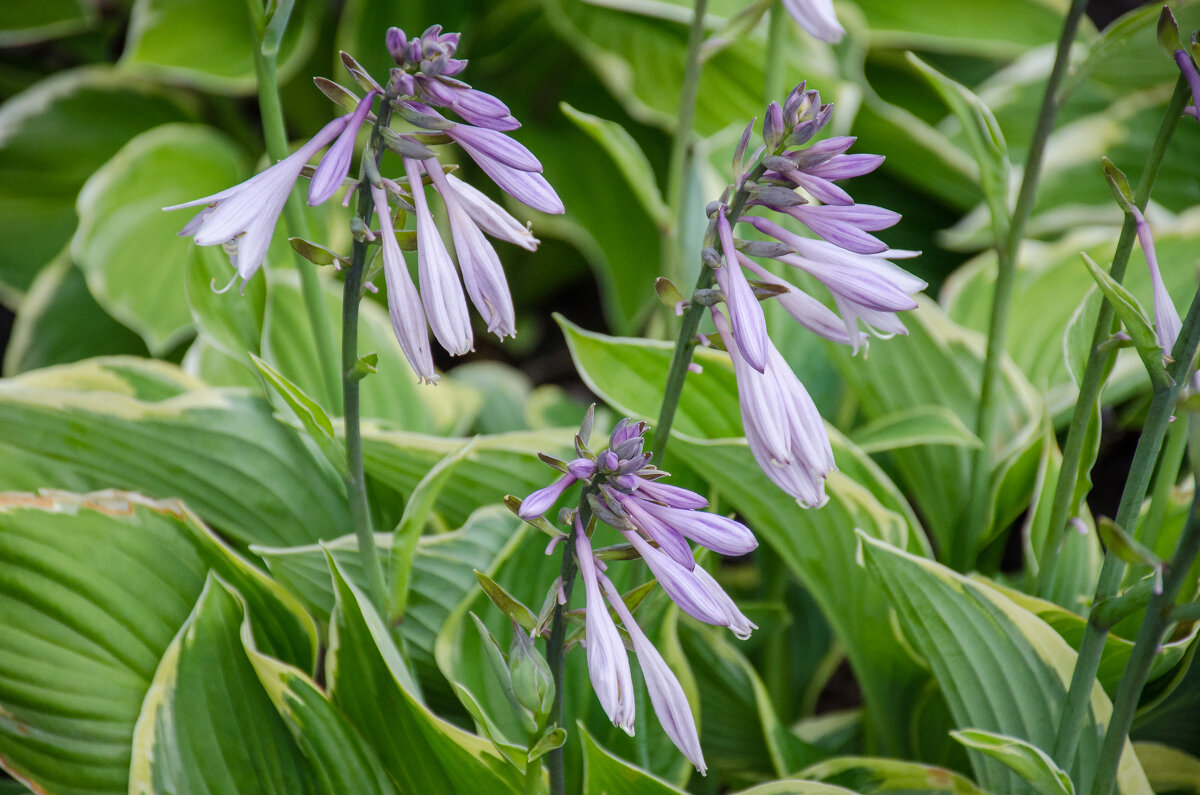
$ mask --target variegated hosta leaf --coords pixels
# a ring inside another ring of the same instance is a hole
[[[1051,627],[982,580],[966,578],[937,563],[914,556],[861,533],[863,559],[888,595],[902,628],[917,651],[925,657],[944,694],[958,728],[981,729],[1018,738],[1044,750],[1053,747],[1060,713],[1075,662],[1075,652]],[[1089,791],[1104,728],[1111,714],[1111,704],[1098,682],[1091,692],[1091,706],[1081,733],[1075,762],[1069,772],[1081,791]],[[1027,783],[993,759],[971,750],[972,763],[981,786],[1000,795],[1027,791]],[[1127,795],[1148,795],[1151,791],[1141,766],[1127,743],[1118,772],[1118,789]]]
[[[0,759],[7,770],[49,792],[127,792],[134,724],[166,650],[194,607],[210,570],[239,591],[255,620],[255,641],[263,650],[304,670],[312,669],[316,644],[315,629],[295,599],[227,548],[183,506],[119,492],[87,494],[0,494],[0,635],[6,639],[0,661]]]
[[[239,542],[290,545],[343,535],[350,522],[343,483],[309,451],[299,433],[276,420],[267,402],[240,390],[208,389],[169,364],[122,358],[105,358],[37,371],[0,382],[0,436],[5,444],[50,463],[93,488],[117,487],[134,490],[158,498],[180,497],[205,520]],[[19,462],[0,457],[0,489],[23,474],[8,470]],[[40,485],[59,487],[57,479]]]

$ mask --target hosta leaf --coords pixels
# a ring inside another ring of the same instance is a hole
[[[931,405],[916,407],[883,417],[858,428],[851,434],[851,438],[860,449],[868,453],[882,452],[898,448],[922,445],[947,445],[977,448],[983,444],[954,412],[943,406]]]
[[[589,733],[581,722],[578,726],[578,735],[582,744],[584,756],[583,791],[584,795],[678,795],[682,791],[646,771],[636,767],[603,749]]]
[[[256,642],[276,656],[309,669],[317,643],[311,622],[289,595],[227,549],[182,506],[118,492],[75,495],[49,491],[43,495],[7,494],[0,497],[0,565],[6,573],[0,588],[0,631],[7,640],[0,666],[0,756],[6,769],[51,793],[127,792],[135,722],[161,659],[204,588],[206,574],[212,570],[243,593],[256,622]]]
[[[840,757],[817,763],[800,772],[803,777],[843,786],[862,795],[899,791],[935,793],[947,793],[951,795],[986,795],[965,776],[953,771],[920,763],[903,760],[865,757]]]
[[[331,698],[344,714],[360,729],[401,791],[451,795],[467,791],[498,793],[522,791],[521,775],[494,751],[489,741],[464,731],[435,715],[416,700],[407,686],[408,672],[385,624],[363,593],[346,579],[331,556],[329,560],[338,602],[331,624],[326,669],[329,673]]]
[[[250,789],[266,793],[291,793],[309,791],[312,772],[259,681],[238,637],[247,612],[236,591],[210,573],[195,607],[163,654],[139,716],[134,735],[129,791],[136,794],[217,791],[235,792]]]
[[[190,244],[176,235],[196,211],[165,213],[161,208],[214,193],[240,181],[245,171],[241,153],[223,134],[202,125],[176,124],[157,127],[132,139],[87,181],[78,197],[79,226],[71,242],[71,255],[86,277],[94,297],[112,315],[142,336],[152,352],[159,356],[183,340],[192,327],[184,284]]]
[[[1023,740],[1005,735],[973,729],[966,729],[950,733],[956,740],[968,747],[992,757],[1009,767],[1032,786],[1039,795],[1074,795],[1075,789],[1070,777],[1057,765],[1047,752]]]
[[[1047,624],[980,580],[967,579],[936,563],[909,554],[860,533],[865,564],[887,592],[906,636],[926,659],[945,696],[957,726],[979,728],[1020,738],[1042,748],[1053,747],[1055,731],[1074,663],[1075,653]],[[1091,703],[1071,773],[1082,789],[1088,788],[1098,755],[1102,728],[1111,715],[1111,705],[1098,683],[1091,692]],[[994,793],[1021,792],[1028,785],[997,762],[971,751],[972,764],[981,785]],[[1150,793],[1149,785],[1128,744],[1118,774],[1118,786],[1123,793]]]
[[[132,138],[157,125],[188,120],[190,114],[179,96],[165,91],[161,86],[106,67],[88,67],[65,71],[38,82],[25,91],[7,100],[0,109],[0,129],[6,131],[0,145],[0,223],[5,229],[5,245],[0,250],[0,293],[11,306],[30,286],[39,270],[57,256],[69,241],[76,225],[75,200],[85,181]],[[44,4],[7,3],[5,9],[40,7]]]
[[[50,2],[6,4],[0,11],[0,46],[8,47],[27,44],[71,34],[84,29],[95,22],[96,10],[79,0],[48,0]]]
[[[343,486],[335,474],[321,466],[294,431],[276,420],[266,402],[237,390],[200,389],[176,368],[163,364],[150,369],[124,366],[124,359],[95,359],[87,362],[29,373],[0,383],[0,435],[9,446],[32,453],[86,479],[93,488],[112,486],[136,490],[155,497],[179,497],[208,522],[242,543],[299,544],[342,535],[350,520]],[[168,388],[145,374],[152,371],[158,379],[165,370],[193,388],[185,392],[179,381]],[[0,461],[0,483],[4,482],[7,461]]]

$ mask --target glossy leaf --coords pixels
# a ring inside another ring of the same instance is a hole
[[[861,757],[840,757],[821,762],[804,769],[800,774],[807,779],[814,779],[842,786],[862,795],[899,791],[943,792],[953,795],[984,795],[984,791],[980,789],[966,777],[953,771],[907,760]]]
[[[1074,652],[1049,626],[980,580],[967,579],[932,561],[918,558],[860,533],[866,566],[888,594],[904,632],[927,662],[941,687],[957,727],[975,727],[1020,738],[1040,747],[1052,747],[1059,714],[1074,663]],[[1089,786],[1102,734],[1096,727],[1107,722],[1112,708],[1101,687],[1096,683],[1071,774],[1083,789]],[[972,765],[981,786],[995,793],[1021,792],[1027,784],[998,763],[972,751]],[[1149,785],[1128,744],[1118,774],[1118,788],[1125,793],[1149,793]]]
[[[168,364],[139,365],[139,360],[95,359],[78,364],[38,371],[0,382],[0,435],[5,442],[85,479],[93,489],[110,486],[137,490],[154,497],[182,497],[202,518],[241,543],[297,544],[340,535],[350,520],[343,485],[332,471],[322,468],[295,431],[275,420],[267,403],[238,391],[206,389]],[[4,483],[4,469],[18,462],[0,461],[0,483]]]
[[[333,558],[329,558],[338,605],[332,618],[326,668],[330,675],[329,691],[333,701],[370,742],[383,765],[402,791],[452,795],[463,791],[520,792],[523,786],[517,771],[495,752],[489,741],[469,733],[435,715],[413,697],[407,670],[385,624],[360,590],[344,578]]]
[[[610,753],[601,747],[581,723],[576,726],[584,754],[583,795],[671,795],[683,792],[668,783]]]
[[[851,434],[851,439],[863,452],[872,453],[883,452],[899,448],[923,445],[947,445],[974,448],[982,447],[982,443],[954,412],[942,406],[931,405],[917,407],[880,418],[858,428]]]
[[[336,435],[331,420],[323,408],[294,384],[263,360],[251,353],[250,357],[252,362],[265,379],[272,392],[280,398],[300,421],[304,429],[316,444],[327,462],[345,477],[348,471],[344,447]]]
[[[1041,795],[1074,795],[1075,789],[1070,778],[1045,751],[1023,740],[1004,735],[972,729],[966,729],[950,733],[958,742],[996,759],[1007,766],[1032,785],[1033,789]]]
[[[183,283],[190,244],[176,235],[191,216],[186,212],[164,213],[161,208],[211,194],[240,181],[244,177],[242,155],[223,134],[199,125],[163,125],[134,138],[88,180],[78,197],[79,226],[71,243],[71,255],[87,279],[90,290],[106,311],[141,335],[153,353],[161,355],[187,336],[192,324]]]

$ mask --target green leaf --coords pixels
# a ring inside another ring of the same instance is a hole
[[[1070,778],[1045,751],[1023,740],[1009,736],[975,729],[951,731],[951,736],[964,745],[994,758],[1007,766],[1032,785],[1034,790],[1041,795],[1074,795],[1075,789]]]
[[[840,757],[817,763],[801,771],[801,776],[807,779],[814,779],[845,787],[862,795],[869,795],[897,791],[902,792],[949,793],[953,795],[986,795],[974,783],[957,772],[907,760],[860,757]]]
[[[177,502],[153,502],[137,495],[109,491],[85,495],[49,492],[39,495],[9,493],[0,498],[0,564],[6,573],[0,588],[0,629],[6,640],[6,652],[0,663],[0,703],[5,704],[6,720],[0,724],[0,754],[6,769],[50,792],[127,792],[134,727],[159,663],[204,588],[206,573],[214,571],[244,594],[256,621],[257,642],[277,656],[307,668],[312,665],[316,641],[314,629],[293,598],[230,551]]]
[[[918,406],[880,418],[857,428],[851,435],[851,439],[863,452],[870,453],[884,452],[905,447],[936,444],[978,448],[983,445],[978,438],[953,411],[942,405]]]
[[[383,621],[360,590],[345,578],[333,558],[328,558],[337,597],[337,608],[332,619],[326,668],[330,676],[330,693],[334,702],[371,743],[386,769],[402,791],[452,795],[466,791],[521,792],[521,778],[485,739],[461,730],[432,713],[412,696],[406,667]]]
[[[967,579],[934,562],[913,556],[860,533],[865,565],[888,593],[903,631],[926,661],[941,687],[957,727],[977,727],[1023,739],[1039,747],[1052,747],[1062,704],[1075,662],[1073,650],[1046,624],[980,580]],[[1101,729],[1111,715],[1111,706],[1101,687],[1096,683],[1071,774],[1085,790],[1099,753]],[[970,754],[977,779],[983,787],[995,793],[1020,792],[1027,786],[1019,777],[977,751]],[[1118,772],[1118,787],[1122,793],[1150,793],[1144,774],[1128,744]]]
[[[589,733],[583,723],[578,723],[577,727],[584,754],[583,795],[679,795],[682,791],[646,771],[636,767],[603,749]]]
[[[300,421],[305,431],[314,441],[326,460],[345,478],[348,472],[344,447],[335,433],[331,420],[323,408],[277,371],[263,360],[251,353],[250,359],[266,380],[273,393],[282,399]]]
[[[70,35],[90,27],[96,21],[96,9],[79,0],[48,0],[48,2],[28,3],[8,3],[0,7],[0,47],[12,47]]]
[[[406,503],[402,517],[394,532],[391,557],[391,588],[388,608],[390,621],[394,623],[402,619],[405,613],[412,584],[414,559],[418,542],[432,514],[438,497],[449,481],[459,463],[467,457],[476,442],[473,438],[444,458],[427,473],[412,491]]]
[[[476,583],[473,570],[487,568],[506,546],[520,522],[503,508],[495,506],[478,510],[462,528],[451,532],[420,537],[414,559],[412,588],[404,622],[400,626],[406,649],[424,684],[449,694],[445,681],[437,674],[433,658],[434,640],[452,610]],[[347,578],[363,589],[367,588],[355,536],[349,535],[321,545],[282,548],[252,547],[252,551],[263,558],[274,577],[301,600],[307,610],[322,623],[327,623],[335,602],[324,551],[329,550]],[[378,533],[375,540],[382,553],[387,554],[394,539],[393,533]]]
[[[968,89],[922,61],[913,54],[908,52],[907,59],[930,83],[962,126],[979,170],[979,181],[992,218],[993,234],[998,245],[1007,234],[1009,222],[1008,197],[1008,185],[1009,163],[1005,141],[996,119],[987,105]]]
[[[521,626],[527,631],[532,631],[538,623],[537,617],[523,604],[487,575],[477,570],[475,576],[480,586],[491,602],[498,609]]]
[[[242,647],[239,634],[247,612],[236,591],[210,573],[195,607],[163,654],[141,709],[133,737],[129,792],[139,794],[208,791],[244,791],[248,789],[270,793],[293,793],[304,790],[312,774],[300,751],[262,687]]]
[[[562,329],[577,370],[587,386],[621,414],[652,421],[656,420],[674,346],[671,342],[609,336],[587,331],[556,314],[556,319]],[[727,354],[705,349],[697,349],[693,360],[702,366],[703,373],[691,373],[685,381],[672,429],[673,434],[697,438],[726,438],[742,436],[736,381]]]
[[[1085,251],[1081,256],[1088,270],[1129,334],[1153,384],[1158,388],[1166,387],[1170,379],[1163,366],[1164,358],[1163,351],[1158,342],[1151,322],[1133,294],[1098,265]]]
[[[235,272],[221,246],[192,246],[188,254],[184,284],[188,306],[195,325],[214,346],[230,357],[244,362],[247,351],[252,354],[259,352],[263,332],[268,288],[266,271],[236,290],[216,292],[229,283]]]
[[[646,212],[662,230],[668,230],[673,224],[672,213],[659,192],[657,180],[653,167],[638,143],[622,125],[581,111],[562,101],[559,106],[566,116],[603,148],[616,166]]]
[[[267,403],[237,390],[204,389],[171,365],[121,359],[94,359],[82,363],[32,372],[0,383],[0,436],[6,444],[41,458],[86,481],[91,489],[112,486],[140,491],[154,497],[180,497],[203,518],[239,542],[281,545],[306,543],[339,535],[350,520],[343,485],[333,472],[322,467],[295,431],[275,420]],[[0,458],[0,485],[9,477],[6,470],[20,463]]]
[[[313,776],[319,781],[321,791],[330,795],[345,793],[362,793],[366,795],[391,795],[398,791],[365,739],[328,698],[316,683],[302,671],[259,651],[254,641],[250,623],[247,619],[241,626],[241,639],[244,651],[252,664],[262,686],[307,760]]]
[[[1106,517],[1102,517],[1097,524],[1097,530],[1105,547],[1119,558],[1129,564],[1157,568],[1163,566],[1163,561],[1152,551],[1132,537],[1113,521]]]
[[[561,457],[569,455],[575,428],[561,428],[538,431],[516,432],[479,437],[469,454],[455,468],[455,476],[448,481],[437,498],[436,509],[450,526],[460,526],[476,508],[501,502],[505,494],[525,495],[548,484],[555,476],[554,471],[537,458],[536,452],[544,452]],[[464,444],[465,440],[385,430],[367,422],[363,428],[364,460],[367,474],[403,494],[411,495],[418,484],[435,465]]]
[[[1190,754],[1167,745],[1151,742],[1136,742],[1134,748],[1145,769],[1155,792],[1182,792],[1195,793],[1200,792],[1200,760]]]
[[[245,0],[136,0],[130,17],[128,39],[119,64],[133,71],[146,72],[160,78],[221,94],[253,94],[257,86],[253,57],[257,46]],[[279,84],[283,83],[307,60],[321,26],[324,10],[322,3],[300,3],[283,38],[279,54]]]
[[[244,174],[241,154],[225,136],[206,126],[176,124],[160,126],[131,140],[87,181],[78,197],[79,226],[71,242],[71,255],[86,277],[94,297],[108,313],[141,335],[154,355],[162,355],[187,337],[192,325],[184,284],[185,265],[191,245],[176,236],[190,216],[186,214],[161,212],[163,207],[211,194],[240,181]]]
[[[67,256],[58,258],[40,271],[18,309],[4,357],[4,375],[9,376],[42,367],[69,363],[96,356],[126,354],[147,354],[146,346],[139,336],[109,316],[93,298],[80,271]]]
[[[844,788],[823,783],[798,779],[786,779],[762,784],[743,790],[738,791],[737,795],[836,795],[855,792]]]
[[[0,146],[0,224],[5,230],[6,245],[0,248],[0,295],[12,306],[31,285],[40,269],[55,258],[69,241],[76,226],[75,199],[85,180],[133,137],[157,125],[187,120],[191,114],[182,98],[156,84],[104,67],[88,67],[62,72],[42,80],[0,105],[0,128],[6,131]],[[54,7],[52,3],[4,3],[4,9]]]

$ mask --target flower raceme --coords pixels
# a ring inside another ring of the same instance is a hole
[[[262,265],[278,218],[297,180],[322,148],[329,148],[312,171],[307,200],[313,206],[329,201],[348,180],[357,135],[365,121],[376,122],[371,106],[381,96],[387,119],[396,113],[414,130],[373,136],[363,161],[378,162],[380,142],[401,155],[405,174],[402,182],[380,177],[375,168],[366,168],[375,217],[379,225],[390,319],[403,352],[422,381],[436,383],[429,343],[429,328],[441,346],[455,356],[474,349],[467,297],[485,321],[488,330],[502,339],[516,334],[514,306],[500,259],[487,236],[535,251],[539,243],[528,228],[497,203],[444,168],[432,146],[457,145],[501,190],[530,207],[546,213],[563,213],[562,202],[544,177],[537,157],[504,133],[521,126],[501,101],[457,79],[468,63],[454,57],[461,37],[435,26],[410,39],[397,27],[387,31],[386,44],[396,63],[384,88],[357,69],[352,58],[343,55],[359,82],[373,87],[360,100],[350,90],[325,81],[325,92],[341,101],[353,96],[355,110],[332,121],[291,155],[243,183],[210,196],[166,208],[203,207],[179,234],[192,237],[198,245],[222,245],[235,268],[234,280],[248,281]],[[413,284],[392,224],[393,203],[416,217],[418,285]],[[443,241],[425,194],[426,180],[441,197],[447,213],[455,257]],[[450,120],[438,110],[454,113],[461,121]]]
[[[709,205],[710,225],[702,260],[712,271],[725,311],[707,301],[715,328],[734,365],[745,432],[751,452],[767,476],[805,507],[825,504],[824,480],[835,467],[829,440],[814,403],[769,338],[760,300],[776,300],[797,323],[827,340],[850,346],[855,353],[866,346],[862,328],[881,336],[907,333],[896,313],[917,308],[914,298],[927,284],[890,261],[920,254],[893,250],[872,234],[897,224],[901,215],[885,208],[858,204],[838,182],[872,172],[884,161],[879,155],[847,153],[856,139],[840,135],[805,145],[827,125],[833,108],[802,83],[781,104],[773,102],[767,108],[762,128],[763,146],[752,156],[750,168],[742,168],[754,125],[747,127],[734,158],[735,181],[721,201]],[[769,259],[809,275],[828,291],[837,312],[758,262]],[[746,224],[767,239],[742,240],[735,237],[736,224]],[[814,237],[806,236],[784,226],[782,221],[801,223]],[[725,203],[735,189],[745,202]],[[733,206],[744,207],[745,212],[733,218]],[[777,213],[775,221],[760,211]]]
[[[738,638],[747,638],[755,627],[714,579],[695,560],[688,540],[724,555],[744,555],[758,547],[752,532],[738,521],[704,511],[709,503],[699,494],[662,482],[667,474],[649,464],[650,455],[644,452],[645,423],[620,420],[610,435],[608,449],[593,455],[579,436],[577,440],[577,458],[569,462],[550,460],[564,474],[554,483],[529,495],[516,511],[521,518],[536,523],[574,483],[583,482],[592,516],[618,531],[627,543],[623,550],[642,558],[668,596],[685,612],[700,621],[729,628]],[[577,559],[586,594],[584,638],[590,676],[595,693],[613,724],[632,734],[634,707],[626,649],[608,609],[610,604],[628,635],[643,672],[653,708],[666,734],[702,774],[705,764],[691,710],[679,682],[641,629],[605,571],[605,563],[594,554],[591,542],[594,526],[585,526],[578,512],[571,517]]]

